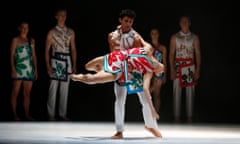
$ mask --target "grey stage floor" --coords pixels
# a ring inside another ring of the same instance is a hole
[[[163,139],[156,138],[150,133],[143,128],[143,123],[126,123],[125,127],[124,138],[125,139],[115,140],[110,139],[110,136],[115,132],[115,128],[114,123],[108,122],[0,122],[0,143],[9,144],[51,144],[55,143],[66,144],[146,144],[213,144],[240,144],[240,125],[217,125],[195,124],[190,125],[184,124],[159,124],[159,128],[163,136]]]

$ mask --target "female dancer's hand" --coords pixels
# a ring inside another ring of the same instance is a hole
[[[160,117],[158,113],[154,110],[152,112],[153,117],[157,119],[158,121],[160,118]]]

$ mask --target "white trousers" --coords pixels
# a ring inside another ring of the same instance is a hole
[[[173,81],[173,99],[174,113],[174,117],[180,117],[181,111],[181,105],[182,91],[182,87],[180,85],[179,80],[178,78]],[[195,86],[187,86],[189,87],[185,87],[186,93],[186,111],[187,117],[192,117],[193,113],[193,103],[195,91]]]
[[[48,94],[47,108],[49,117],[55,118],[53,117],[55,117],[56,99],[58,98],[56,98],[58,90],[59,87],[59,116],[64,117],[66,117],[67,111],[68,94],[70,78],[68,75],[68,80],[66,81],[50,80],[50,84]]]
[[[125,109],[125,103],[127,94],[127,90],[125,86],[120,86],[116,83],[114,83],[114,90],[116,98],[115,101],[115,121],[116,129],[119,133],[120,132],[124,131],[124,127]],[[137,93],[141,104],[142,105],[142,109],[145,125],[146,126],[150,128],[154,128],[158,129],[157,121],[153,116],[151,112],[150,106],[149,105],[147,101],[145,96],[144,96],[143,92],[139,92],[141,93]]]

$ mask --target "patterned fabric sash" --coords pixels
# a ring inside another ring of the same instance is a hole
[[[51,77],[49,78],[62,81],[67,81],[68,79],[68,65],[69,67],[68,62],[68,57],[70,56],[69,53],[62,53],[56,52],[55,51],[54,56],[51,57],[51,63],[53,71],[53,74],[49,76]]]
[[[134,48],[123,51],[115,51],[109,54],[105,55],[104,60],[104,69],[107,73],[108,72],[121,75],[117,82],[119,85],[123,85],[123,86],[133,83],[131,77],[131,71],[137,71],[142,74],[147,72],[148,71],[152,71],[153,69],[152,63],[148,57],[147,56],[143,48]]]
[[[120,74],[120,77],[115,82],[121,86],[126,86],[129,94],[134,93],[141,92],[143,89],[143,74],[147,72],[152,72],[153,70],[153,64],[151,60],[147,57],[146,53],[143,48],[134,48],[123,51],[115,51],[109,54],[105,55],[104,62],[104,71],[116,74]]]
[[[179,78],[180,86],[183,87],[193,86],[197,84],[197,83],[194,79],[193,75],[195,71],[195,66],[192,58],[185,59],[183,58],[177,58],[175,62],[175,65],[177,74],[177,78]]]

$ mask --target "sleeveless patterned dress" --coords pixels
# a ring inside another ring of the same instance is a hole
[[[34,71],[32,57],[32,49],[29,42],[22,42],[18,44],[15,50],[15,54],[14,56],[15,62],[15,66],[17,74],[17,80],[24,80],[33,81],[34,79]]]

